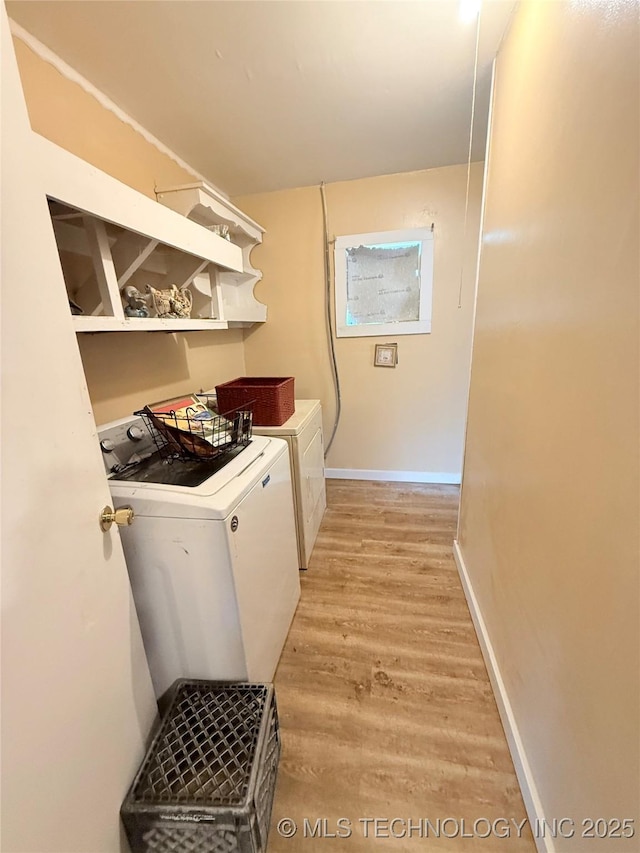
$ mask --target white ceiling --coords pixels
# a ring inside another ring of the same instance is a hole
[[[458,0],[208,0],[132,0],[12,1],[6,3],[11,17],[95,85],[138,122],[219,187],[233,195],[456,164],[467,161],[476,31],[475,23],[460,22]],[[513,0],[484,0],[481,21],[473,160],[483,159],[488,109],[490,66],[514,5]]]

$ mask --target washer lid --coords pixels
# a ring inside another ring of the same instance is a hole
[[[265,472],[279,456],[289,451],[285,439],[254,436],[246,449],[200,485],[193,487],[151,483],[141,483],[111,479],[109,483],[112,496],[119,505],[130,504],[138,516],[184,517],[189,518],[225,518],[250,489],[263,477]]]

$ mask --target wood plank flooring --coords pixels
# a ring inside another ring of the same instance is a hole
[[[283,749],[269,841],[269,853],[315,853],[319,851],[441,851],[497,853],[536,853],[512,763],[452,554],[459,495],[458,487],[328,480],[328,507],[308,571],[302,574],[302,595],[275,679],[282,732]],[[282,837],[276,826],[284,817],[295,820],[298,832],[291,838]],[[378,825],[364,821],[378,817]]]

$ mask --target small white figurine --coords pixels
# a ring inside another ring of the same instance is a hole
[[[124,288],[124,296],[127,302],[124,309],[127,317],[149,317],[149,310],[146,303],[150,297],[144,295],[135,287],[130,285]]]

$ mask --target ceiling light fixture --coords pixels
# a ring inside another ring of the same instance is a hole
[[[459,4],[458,13],[459,20],[464,24],[469,24],[474,22],[477,18],[480,12],[482,0],[460,0]]]

